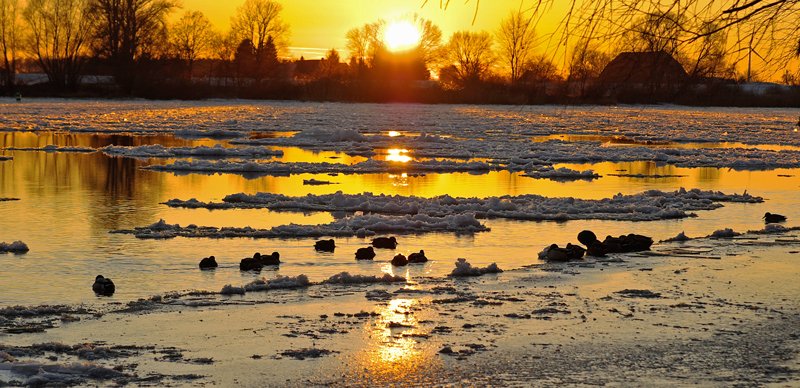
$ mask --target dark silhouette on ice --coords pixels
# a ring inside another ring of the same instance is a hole
[[[113,295],[115,291],[115,286],[111,279],[105,278],[101,275],[97,275],[94,283],[92,287],[93,291],[98,295],[109,296]]]
[[[252,258],[245,258],[241,260],[240,265],[240,270],[245,271],[250,271],[252,270],[259,271],[263,268],[263,264],[261,260],[260,253],[256,253]]]
[[[584,230],[578,234],[578,240],[583,244],[587,246],[587,254],[593,256],[604,256],[608,253],[618,253],[633,252],[649,250],[653,242],[651,237],[635,234],[624,235],[617,237],[607,236],[603,242],[599,241],[594,233],[588,230]]]
[[[561,248],[556,244],[552,244],[549,248],[546,260],[549,261],[560,262],[564,262],[572,260],[581,260],[583,257],[586,250],[579,246],[568,243],[565,248]]]
[[[320,240],[315,243],[315,249],[319,251],[333,252],[335,249],[335,243],[333,239],[328,239],[330,240]]]
[[[209,269],[218,267],[218,265],[216,261],[214,256],[213,255],[202,259],[199,264],[199,268],[202,269]]]
[[[356,251],[355,256],[356,260],[372,260],[375,256],[376,255],[372,246],[364,248],[360,248]]]
[[[409,261],[403,254],[398,254],[391,260],[391,264],[394,266],[403,266],[408,265]]]
[[[395,249],[397,245],[396,237],[392,236],[393,237],[381,237],[373,239],[372,243],[373,247],[380,248],[391,249]]]
[[[765,223],[775,223],[782,222],[786,221],[787,217],[783,215],[777,214],[773,214],[768,212],[762,217],[765,221]]]
[[[272,265],[278,265],[280,264],[280,260],[279,258],[280,256],[278,252],[274,252],[270,255],[262,255],[259,253],[257,253],[253,256],[259,258],[263,266]]]
[[[408,263],[423,263],[428,261],[427,257],[425,255],[424,250],[420,250],[420,252],[416,253],[411,253],[408,257]]]

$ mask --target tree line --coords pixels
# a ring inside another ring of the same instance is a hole
[[[651,0],[634,0],[621,6],[605,0],[591,0],[574,4],[556,32],[538,34],[537,25],[553,5],[552,0],[538,0],[509,12],[494,31],[458,31],[446,38],[433,22],[413,13],[391,21],[380,19],[349,30],[346,35],[348,58],[344,58],[333,48],[320,60],[286,59],[292,30],[281,16],[283,6],[274,0],[245,0],[231,19],[229,32],[220,34],[202,12],[185,10],[173,24],[167,18],[181,8],[176,0],[27,0],[23,7],[19,0],[0,0],[0,46],[2,53],[0,92],[10,94],[20,88],[15,78],[21,69],[45,73],[48,81],[41,93],[69,95],[84,92],[114,96],[139,96],[157,98],[189,98],[224,97],[372,101],[531,103],[563,102],[573,100],[598,102],[609,96],[606,86],[595,81],[616,54],[627,52],[665,52],[678,61],[694,85],[707,84],[702,93],[717,91],[729,99],[730,89],[709,86],[710,80],[759,78],[749,67],[746,74],[733,65],[742,60],[745,41],[750,55],[757,50],[788,60],[800,55],[797,25],[784,21],[799,2],[776,0],[785,7],[776,10],[772,2],[759,7],[758,0],[714,10],[696,0],[662,3]],[[419,44],[405,51],[390,51],[386,41],[387,28],[393,23],[407,23],[419,32]],[[704,99],[686,85],[671,86],[673,94],[650,88],[648,97],[637,93],[633,99],[674,100],[680,96]],[[86,74],[111,76],[112,84],[81,84]],[[785,70],[783,82],[796,85],[800,82],[797,72]],[[743,30],[766,19],[772,28],[752,27],[749,36],[742,38]],[[783,31],[783,46],[774,41],[776,31]]]

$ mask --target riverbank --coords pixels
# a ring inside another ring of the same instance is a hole
[[[56,385],[194,386],[198,385],[245,386],[553,386],[609,385],[614,386],[794,386],[800,382],[800,311],[796,303],[800,240],[792,234],[764,235],[749,234],[732,239],[697,239],[682,243],[661,243],[652,248],[663,255],[622,254],[567,263],[534,262],[524,268],[474,277],[431,277],[412,282],[360,284],[323,284],[230,296],[211,293],[171,293],[129,303],[71,307],[69,312],[11,317],[15,324],[44,330],[14,334],[6,330],[0,337],[0,349],[15,360],[0,364],[0,380],[12,386],[38,379]],[[62,367],[61,371],[26,367],[30,362]],[[81,368],[71,362],[85,362]]]

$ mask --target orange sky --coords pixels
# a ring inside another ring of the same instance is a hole
[[[291,52],[298,59],[301,55],[308,59],[314,59],[324,56],[325,52],[331,48],[335,48],[342,53],[343,58],[347,58],[345,34],[348,30],[382,18],[388,21],[407,13],[417,12],[423,17],[433,22],[441,28],[444,42],[454,32],[461,30],[494,31],[511,10],[519,9],[520,0],[498,0],[482,2],[474,26],[472,22],[475,12],[476,0],[471,0],[465,4],[463,0],[452,0],[447,10],[440,9],[438,0],[430,0],[422,7],[424,0],[278,0],[283,6],[283,19],[291,25]],[[207,15],[220,31],[228,31],[231,17],[236,13],[236,8],[242,5],[244,0],[221,1],[217,0],[184,0],[182,9],[172,16],[177,16],[187,10],[198,10]],[[526,4],[531,4],[533,0],[527,0]]]

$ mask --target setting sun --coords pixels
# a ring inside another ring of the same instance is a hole
[[[385,39],[389,49],[393,51],[404,51],[412,49],[419,44],[420,32],[411,23],[404,21],[393,23],[387,27]]]

